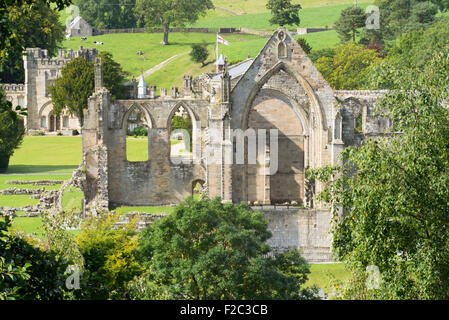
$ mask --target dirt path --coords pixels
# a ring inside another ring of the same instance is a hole
[[[157,65],[154,67],[148,70],[143,73],[144,77],[148,77],[149,76],[155,72],[159,70],[167,65],[177,58],[182,56],[188,54],[188,52],[184,52],[173,56]]]
[[[232,15],[237,16],[239,16],[239,14],[235,12],[228,9],[223,8],[215,6],[215,9],[229,13]]]

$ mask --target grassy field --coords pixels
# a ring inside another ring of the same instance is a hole
[[[156,85],[158,89],[182,86],[183,76],[188,75],[196,76],[214,70],[214,51],[216,36],[212,33],[170,33],[169,38],[170,45],[166,46],[161,45],[162,33],[144,33],[142,34],[115,34],[89,37],[87,41],[81,41],[80,37],[63,41],[63,47],[77,50],[79,46],[88,47],[95,47],[101,51],[108,51],[112,53],[114,59],[129,73],[128,80],[139,75],[166,60],[176,55],[182,54],[164,67],[146,78],[147,84]],[[266,1],[252,0],[237,0],[225,1],[215,0],[216,6],[232,10],[241,15],[236,16],[216,9],[211,11],[192,26],[213,28],[226,27],[244,27],[261,30],[273,30],[277,27],[269,25],[270,14],[265,7]],[[300,27],[321,27],[332,26],[339,17],[341,10],[354,3],[349,0],[330,0],[300,1],[304,8],[300,11],[301,21]],[[252,35],[242,35],[231,34],[223,36],[230,42],[229,46],[220,45],[220,50],[227,57],[231,64],[242,61],[249,56],[255,57],[265,45],[267,39]],[[314,50],[337,45],[339,41],[336,31],[330,31],[304,35]],[[189,55],[192,43],[207,43],[210,55],[204,66],[192,62]],[[359,6],[365,8],[373,0],[359,1]],[[61,13],[61,20],[65,21],[68,15],[65,11]],[[103,42],[105,45],[99,46],[93,44],[94,40]],[[137,56],[136,51],[143,51],[143,56]]]
[[[231,27],[239,28],[240,27],[249,28],[259,30],[275,30],[277,26],[270,25],[269,21],[271,17],[271,13],[266,11],[255,13],[249,13],[244,15],[220,17],[205,17],[193,25],[195,27],[206,27],[210,28]],[[351,5],[352,4],[341,4],[343,5],[306,8],[300,10],[300,19],[301,21],[299,27],[305,28],[308,27],[332,27],[339,17],[342,10]],[[363,3],[358,6],[365,9],[370,3]]]
[[[16,151],[11,159],[7,174],[38,173],[70,173],[78,167],[82,159],[81,142],[81,137],[57,137],[44,136],[40,137],[25,137],[24,141],[20,148]]]
[[[337,263],[333,264],[311,264],[310,269],[311,273],[309,274],[309,278],[306,284],[307,288],[315,285],[319,287],[324,289],[325,293],[329,293],[331,289],[332,283],[333,280],[344,281],[349,279],[350,275],[349,271],[345,269],[345,265],[342,263]]]
[[[238,14],[242,14],[261,13],[268,12],[268,9],[266,8],[267,0],[213,0],[214,5],[218,7],[227,9],[232,11]],[[333,6],[345,4],[354,4],[354,0],[292,0],[292,3],[296,4],[300,3],[303,9],[329,6]],[[372,2],[372,0],[357,0],[359,4]]]
[[[205,73],[214,71],[214,49],[216,38],[215,34],[195,33],[171,33],[169,40],[172,43],[168,46],[163,46],[159,43],[163,34],[117,34],[98,36],[89,38],[88,42],[84,42],[77,38],[64,41],[64,47],[76,49],[81,45],[85,47],[94,47],[89,41],[94,38],[105,43],[97,49],[101,51],[108,51],[112,53],[115,60],[130,74],[129,79],[133,76],[137,78],[139,74],[178,54],[186,53],[146,78],[147,85],[156,85],[158,89],[163,88],[169,88],[173,86],[181,87],[184,75],[198,76]],[[224,35],[225,39],[231,42],[229,46],[220,45],[220,50],[228,59],[231,64],[245,60],[248,56],[255,57],[265,45],[268,39],[252,35]],[[322,32],[304,35],[314,50],[335,45],[340,42],[335,31]],[[205,66],[193,63],[188,54],[193,43],[202,43],[203,41],[207,43],[210,56]],[[145,54],[141,56],[136,55],[137,50],[142,50]]]

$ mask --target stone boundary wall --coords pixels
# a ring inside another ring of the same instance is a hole
[[[298,35],[302,35],[311,33],[322,32],[326,31],[333,30],[333,28],[298,28],[296,34]]]
[[[268,223],[269,230],[272,232],[273,236],[268,242],[275,252],[284,252],[290,249],[299,249],[303,257],[310,263],[322,263],[335,262],[331,250],[332,236],[330,233],[332,215],[329,210],[321,210],[282,206],[258,206],[251,209],[261,212],[265,217]]]
[[[22,189],[14,188],[11,188],[3,190],[0,193],[2,195],[39,195],[45,192],[45,188],[39,189]]]
[[[17,185],[24,185],[43,186],[52,186],[56,185],[63,184],[64,181],[60,180],[39,180],[37,181],[7,181],[6,184]]]
[[[144,28],[129,28],[127,29],[108,29],[94,30],[93,34],[94,36],[101,35],[111,34],[128,33],[144,33],[148,32],[153,33],[162,33],[164,29],[158,28],[154,28],[147,30]],[[211,33],[217,33],[215,32],[224,33],[232,33],[239,32],[239,30],[235,28],[184,28],[186,29],[180,28],[170,28],[170,32],[174,33],[185,32]]]
[[[251,29],[247,28],[242,28],[241,26],[240,31],[242,33],[256,35],[260,36],[261,37],[267,38],[271,38],[272,34],[271,33],[258,30]]]

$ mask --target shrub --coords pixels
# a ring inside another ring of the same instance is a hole
[[[292,299],[311,298],[299,288],[306,282],[309,269],[308,264],[297,252],[267,257],[271,249],[266,242],[271,236],[262,214],[251,210],[245,205],[223,204],[220,198],[212,200],[206,199],[199,201],[190,198],[177,207],[173,213],[155,222],[142,233],[139,242],[139,257],[146,270],[145,275],[132,282],[132,297],[144,299]]]

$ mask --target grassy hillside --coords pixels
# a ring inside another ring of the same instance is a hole
[[[182,53],[187,53],[177,58],[165,67],[145,79],[150,84],[155,85],[159,88],[163,87],[168,88],[172,86],[181,86],[183,76],[188,74],[196,76],[213,70],[214,50],[216,38],[215,34],[193,33],[171,33],[169,39],[171,44],[167,46],[160,45],[162,34],[115,34],[92,37],[83,42],[79,37],[64,41],[63,46],[67,48],[78,49],[80,45],[87,47],[96,47],[100,51],[104,50],[112,53],[114,59],[121,64],[126,71],[130,73],[129,79],[133,76],[138,77],[140,73],[146,71],[173,56]],[[241,61],[250,56],[255,57],[267,42],[266,38],[250,35],[222,35],[230,42],[229,46],[220,45],[220,51],[226,55],[231,63]],[[339,42],[336,31],[329,31],[304,35],[314,49],[332,46]],[[207,66],[202,68],[200,64],[192,63],[188,54],[193,43],[202,43],[203,41],[207,42],[210,55]],[[104,46],[97,46],[93,45],[93,39],[104,42]],[[145,55],[139,56],[135,53],[141,49]]]
[[[227,9],[239,14],[244,14],[259,13],[268,12],[266,6],[267,0],[213,0],[213,3],[218,7]],[[352,4],[355,2],[352,0],[293,0],[292,3],[297,3],[301,4],[302,8],[312,8],[330,6],[340,5],[345,4]],[[368,3],[372,2],[372,0],[358,0],[357,3]]]
[[[274,30],[277,26],[270,25],[269,20],[271,17],[271,12],[261,12],[257,13],[251,13],[243,15],[219,17],[209,17],[207,16],[193,25],[195,27],[206,27],[210,28],[231,27],[237,28],[242,27],[260,30]],[[332,27],[339,17],[342,10],[351,5],[352,4],[343,4],[343,5],[306,8],[300,10],[300,27],[323,27],[327,26]],[[359,7],[365,8],[374,1],[371,0],[367,3],[359,4]]]

